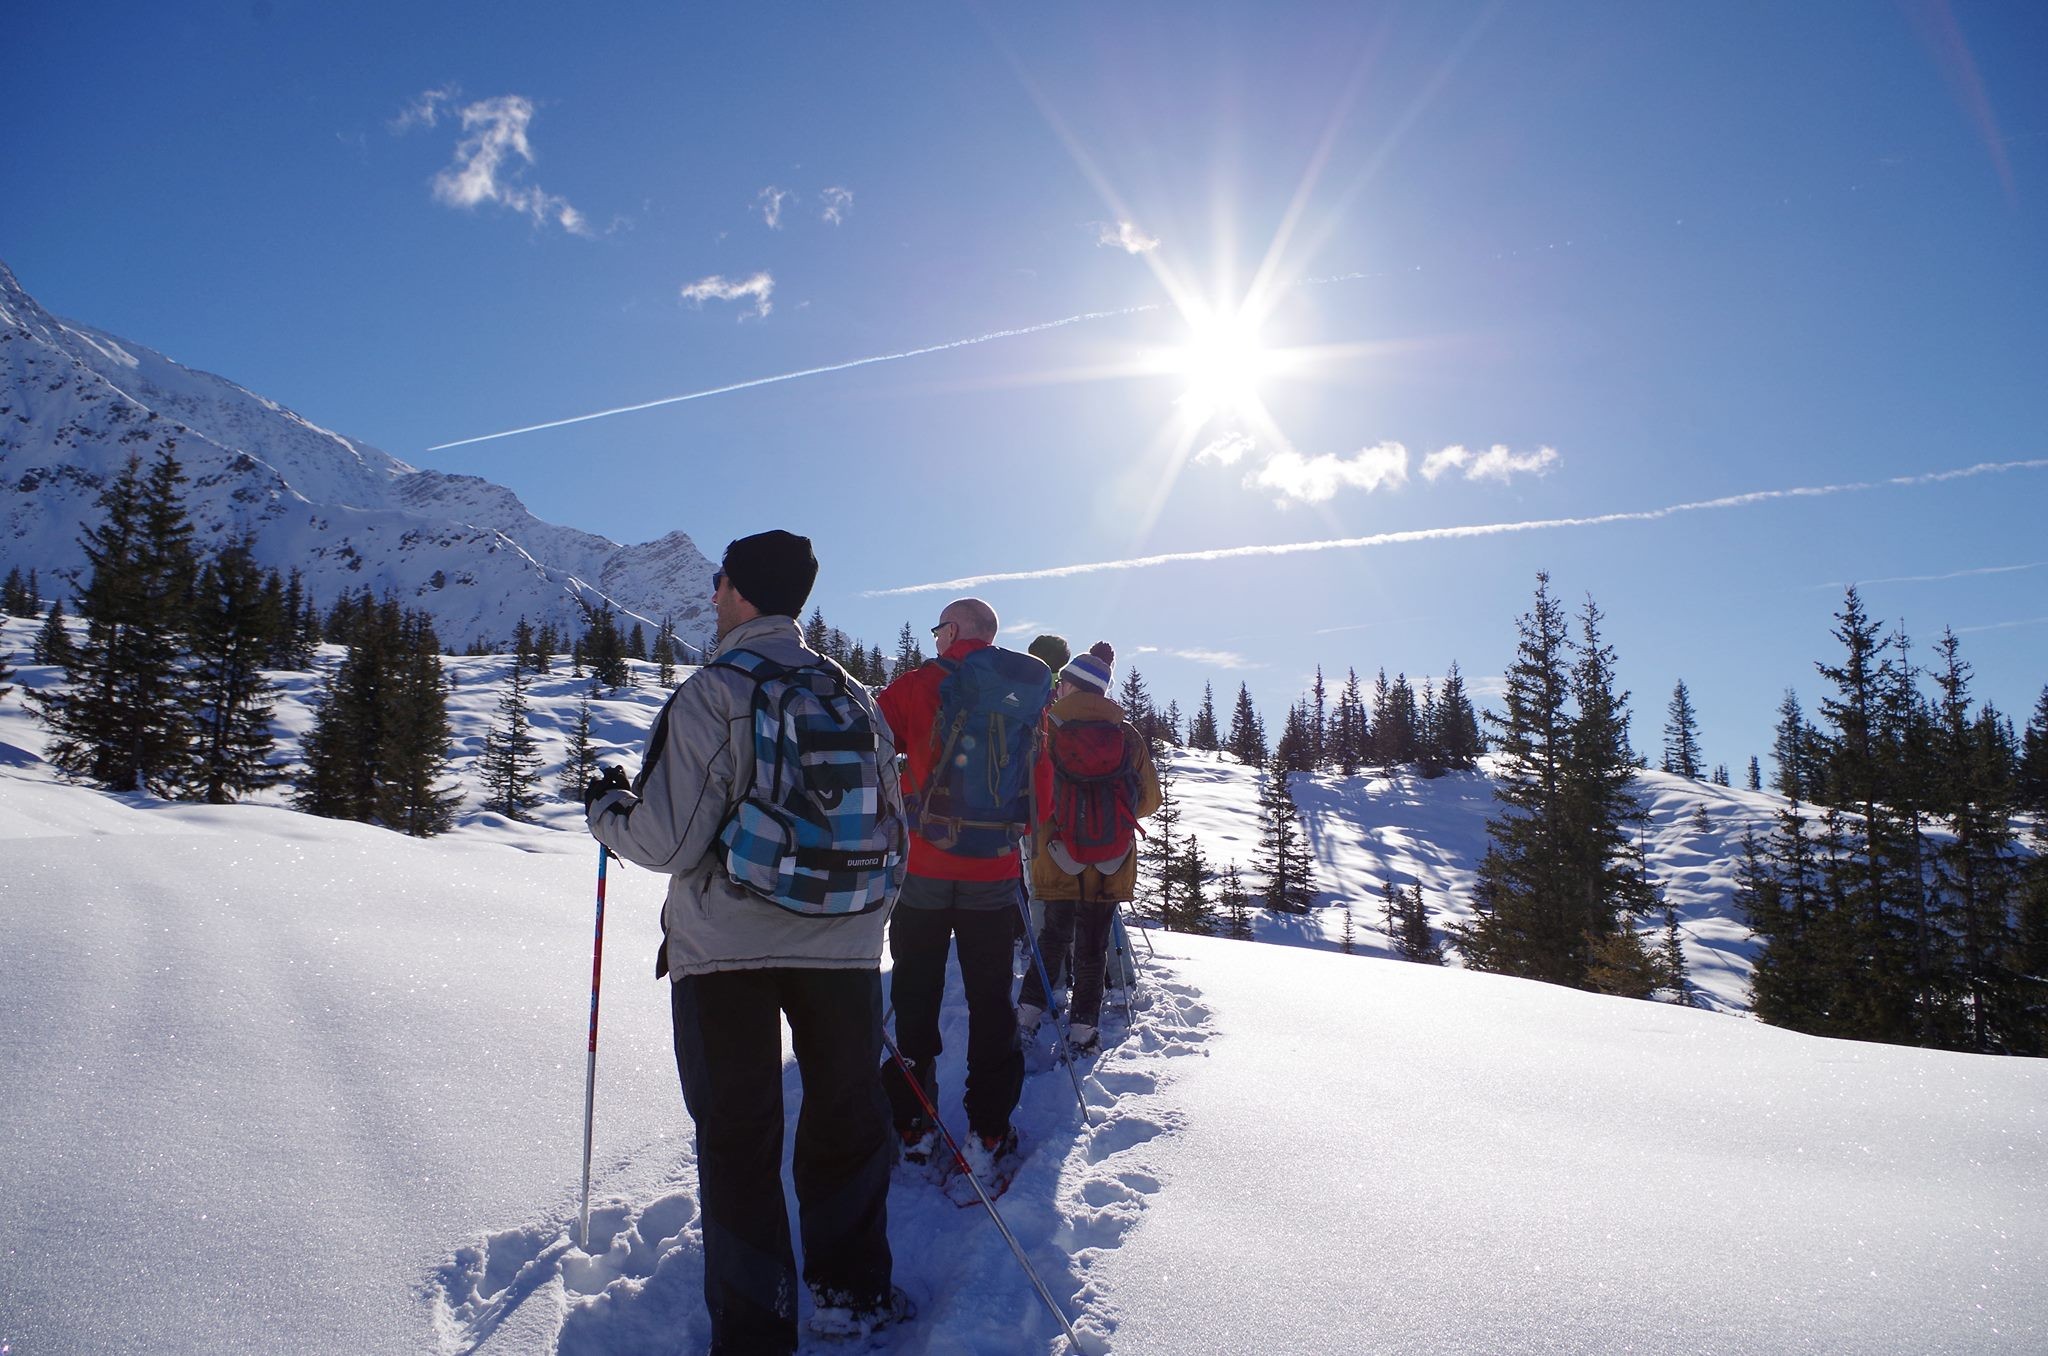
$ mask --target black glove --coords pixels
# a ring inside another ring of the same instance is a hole
[[[622,768],[615,766],[606,766],[601,775],[588,780],[584,788],[583,799],[587,811],[598,799],[613,791],[630,790],[629,782]]]

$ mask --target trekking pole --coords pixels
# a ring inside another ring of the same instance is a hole
[[[1066,1065],[1083,1117],[1084,1126],[1092,1127],[1092,1118],[1073,1064],[1064,1015],[1056,1007],[1050,979],[1035,935],[1029,930],[1030,918],[1026,893],[1019,889],[1018,906],[1026,927],[1026,939],[1046,996],[1047,1009],[1052,1017],[1059,1046],[1061,1062]]]
[[[596,914],[593,956],[584,1131],[581,1224],[581,1246],[587,1254],[590,1240],[589,1222],[595,1075],[597,1054],[603,932],[606,886],[606,864],[611,852],[601,844],[596,891]]]
[[[966,1177],[1046,1306],[1060,1322],[1071,1350],[1078,1353],[1082,1350],[1078,1337],[1069,1319],[1050,1293],[997,1208],[967,1163],[960,1145],[939,1114],[884,1023],[881,1032],[882,1040],[923,1109],[944,1138],[960,1172]]]

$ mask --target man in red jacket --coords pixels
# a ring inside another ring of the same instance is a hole
[[[1021,1093],[1023,1065],[1010,998],[1012,945],[1018,923],[1021,860],[1015,849],[996,857],[965,857],[944,851],[913,833],[906,881],[890,923],[891,991],[900,1048],[931,1103],[936,1106],[935,1062],[942,1048],[939,1023],[949,945],[956,946],[970,1016],[964,1103],[971,1133],[963,1150],[977,1176],[988,1177],[995,1163],[1015,1147],[1009,1121]],[[905,795],[927,786],[938,752],[934,738],[945,666],[930,662],[898,677],[878,696],[877,703],[906,759]],[[940,656],[955,662],[992,643],[998,631],[997,613],[981,599],[963,598],[947,604],[932,631]],[[883,1072],[906,1162],[927,1162],[938,1139],[937,1128],[892,1060]]]

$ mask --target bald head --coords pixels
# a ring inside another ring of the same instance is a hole
[[[993,608],[981,599],[969,597],[954,600],[943,609],[940,618],[942,624],[951,623],[956,627],[958,639],[994,641],[999,628],[998,617]]]

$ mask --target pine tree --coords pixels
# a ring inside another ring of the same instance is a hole
[[[460,794],[443,785],[452,738],[447,715],[448,688],[432,623],[424,614],[403,612],[394,596],[377,602],[366,588],[358,598],[338,601],[329,628],[349,637],[345,654],[325,682],[303,750],[307,771],[299,781],[294,802],[303,812],[380,824],[416,836],[429,836],[449,828]]]
[[[1176,700],[1170,699],[1167,708],[1160,718],[1160,733],[1163,741],[1178,748],[1184,744],[1182,733],[1183,717]]]
[[[593,677],[606,689],[621,690],[632,686],[632,672],[626,660],[626,644],[617,627],[615,615],[608,605],[592,612],[581,646],[582,659],[590,668]]]
[[[1562,608],[1550,594],[1548,574],[1539,573],[1535,607],[1520,620],[1517,656],[1507,675],[1506,713],[1498,719],[1502,772],[1496,793],[1508,810],[1488,824],[1490,845],[1479,871],[1472,921],[1452,930],[1472,967],[1608,992],[1634,993],[1640,989],[1642,946],[1632,921],[1645,913],[1655,900],[1629,832],[1644,816],[1630,789],[1636,762],[1628,740],[1627,693],[1615,691],[1613,650],[1600,636],[1601,613],[1589,597],[1580,615],[1581,638],[1573,645]]]
[[[487,732],[479,769],[488,793],[485,807],[518,822],[539,801],[540,761],[528,716],[523,665],[515,654],[506,682],[506,689],[498,705],[500,722]]]
[[[514,627],[512,656],[515,668],[530,672],[538,665],[535,657],[537,638],[534,629],[523,614],[518,619]]]
[[[1299,703],[1290,709],[1275,751],[1280,762],[1289,772],[1311,772],[1314,764],[1314,737],[1310,727],[1311,717],[1306,703]]]
[[[1266,877],[1264,900],[1266,908],[1286,913],[1307,913],[1315,902],[1314,859],[1297,809],[1288,785],[1288,769],[1277,753],[1263,769],[1259,794],[1261,839],[1253,869]]]
[[[1340,950],[1343,955],[1356,955],[1356,935],[1355,924],[1350,903],[1347,901],[1342,904],[1342,914],[1340,936]]]
[[[79,539],[92,573],[77,602],[87,621],[86,637],[76,650],[63,687],[36,692],[31,698],[52,734],[48,757],[63,772],[113,790],[146,790],[166,797],[180,791],[190,770],[192,729],[189,688],[180,660],[189,621],[194,572],[190,523],[181,504],[182,469],[168,445],[145,478],[139,458],[132,457],[98,497],[104,519]]]
[[[1759,792],[1762,788],[1762,781],[1759,761],[1756,755],[1751,755],[1748,761],[1746,779],[1746,789]]]
[[[203,571],[193,614],[191,671],[195,728],[194,791],[209,804],[225,804],[276,782],[283,773],[269,762],[275,743],[270,725],[276,691],[261,669],[275,647],[276,628],[283,624],[281,585],[272,598],[251,554],[253,541],[246,539],[223,550]]]
[[[1167,925],[1170,930],[1198,935],[1208,935],[1216,931],[1215,907],[1210,900],[1208,886],[1214,875],[1205,857],[1198,838],[1190,833],[1182,838],[1185,845],[1175,865],[1178,888],[1173,920]]]
[[[1323,769],[1331,762],[1329,713],[1327,707],[1325,683],[1321,665],[1317,663],[1310,693],[1310,706],[1307,712],[1309,765],[1306,770],[1314,771]]]
[[[1263,726],[1254,708],[1247,684],[1241,682],[1240,688],[1224,748],[1246,766],[1260,766],[1266,762],[1268,753]]]
[[[1773,786],[1777,793],[1789,800],[1818,800],[1822,792],[1819,782],[1818,736],[1805,719],[1795,692],[1788,688],[1781,703],[1771,751],[1777,768]]]
[[[2021,804],[2038,813],[2048,810],[2048,687],[2044,687],[2022,736],[2019,760],[2015,775],[2015,794]]]
[[[1219,886],[1217,903],[1221,912],[1224,935],[1233,940],[1253,941],[1254,935],[1250,909],[1250,897],[1241,879],[1238,867],[1233,861],[1224,872]]]
[[[1406,961],[1442,966],[1445,962],[1442,944],[1431,931],[1420,883],[1416,882],[1406,891],[1399,889],[1390,878],[1384,883],[1382,893],[1382,914],[1386,933],[1397,957]]]
[[[1669,1003],[1681,1006],[1694,1006],[1694,1000],[1680,938],[1680,930],[1675,910],[1667,907],[1665,913],[1665,926],[1662,944],[1657,957],[1660,983],[1659,987],[1667,993]]]
[[[60,598],[52,601],[49,611],[33,643],[31,653],[35,662],[44,665],[68,668],[78,661]]]
[[[1203,703],[1190,724],[1187,745],[1193,749],[1213,752],[1222,747],[1213,698],[1213,685],[1205,681]],[[2044,706],[2048,706],[2048,694],[2044,694]]]
[[[0,585],[0,611],[9,616],[26,618],[35,616],[38,609],[18,566],[10,569],[4,583]]]
[[[1485,746],[1478,715],[1469,697],[1457,662],[1453,660],[1449,666],[1437,704],[1438,741],[1444,766],[1457,770],[1470,770],[1476,767]]]
[[[1701,756],[1697,734],[1697,717],[1684,682],[1680,679],[1675,687],[1667,709],[1661,771],[1698,780],[1701,775]]]
[[[804,642],[811,650],[822,655],[829,654],[831,649],[831,629],[823,618],[821,608],[815,605],[813,611],[804,626],[802,634]]]
[[[1138,669],[1133,666],[1128,668],[1117,698],[1118,705],[1122,708],[1126,721],[1147,740],[1155,755],[1159,752],[1162,742],[1159,717],[1153,708],[1151,696]]]
[[[1370,731],[1356,669],[1347,670],[1347,680],[1338,701],[1333,741],[1335,745],[1333,756],[1336,767],[1345,777],[1355,775],[1366,762]]]
[[[581,801],[584,788],[590,779],[598,773],[595,747],[591,738],[591,698],[594,693],[580,694],[575,718],[570,728],[567,741],[567,756],[557,782],[558,791],[561,799],[574,803]]]
[[[1942,944],[1942,989],[1933,1014],[1935,1043],[1957,1049],[2001,1053],[2026,1044],[2025,996],[2013,967],[2024,869],[2011,823],[2017,807],[2017,751],[1994,709],[1972,717],[1969,694],[1971,667],[1960,658],[1958,639],[1948,630],[1938,648],[1935,756],[1930,809],[1950,831],[1935,855],[1933,874]]]
[[[657,685],[664,690],[673,688],[676,683],[676,637],[671,619],[665,617],[654,641],[652,658],[657,670]]]
[[[1157,767],[1161,804],[1146,826],[1146,832],[1137,847],[1144,886],[1142,897],[1149,902],[1152,917],[1170,931],[1175,928],[1182,885],[1180,868],[1181,854],[1177,829],[1182,814],[1176,792],[1177,779],[1170,765],[1162,760]]]
[[[626,639],[626,657],[631,660],[644,662],[648,659],[647,643],[643,624],[636,619]]]
[[[4,698],[14,690],[7,680],[14,677],[16,672],[10,663],[11,655],[5,652],[0,652],[0,698]]]
[[[891,671],[891,680],[921,666],[925,661],[917,635],[910,622],[905,621],[899,633],[897,650]]]

